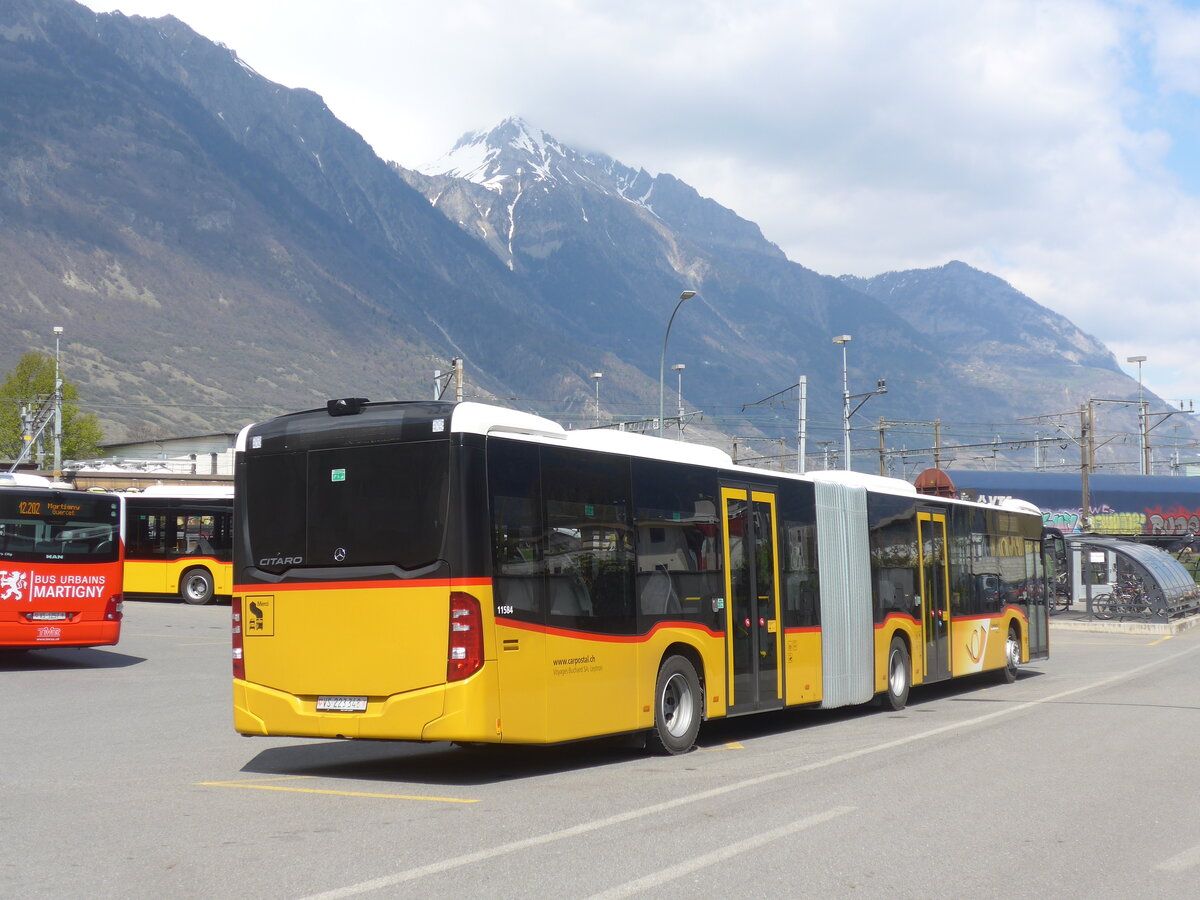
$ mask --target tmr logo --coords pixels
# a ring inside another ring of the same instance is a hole
[[[0,601],[10,601],[19,602],[26,599],[28,588],[28,572],[16,570],[0,570]]]

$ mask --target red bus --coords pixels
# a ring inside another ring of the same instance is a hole
[[[62,489],[26,477],[0,482],[0,648],[85,647],[117,644],[122,616],[123,555],[120,538],[120,503],[116,496]]]

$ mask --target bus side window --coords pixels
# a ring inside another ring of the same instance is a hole
[[[781,538],[780,572],[782,581],[782,612],[784,627],[812,627],[820,624],[819,607],[819,580],[817,564],[815,492],[812,484],[784,483],[780,485],[778,498]]]
[[[602,459],[556,448],[543,450],[542,478],[547,534],[547,585],[551,623],[594,633],[629,634],[636,628],[632,593],[633,541],[629,519],[629,487],[628,462],[622,458]]]
[[[498,607],[512,609],[519,617],[541,621],[541,598],[544,569],[541,547],[533,535],[531,520],[536,519],[536,511],[528,498],[497,495],[493,499],[494,531],[494,570]]]
[[[636,585],[642,632],[662,619],[681,619],[702,622],[712,628],[721,630],[724,591],[721,567],[720,525],[717,516],[717,482],[714,473],[669,462],[635,459],[632,464],[636,543]]]
[[[487,451],[489,503],[491,512],[492,550],[492,572],[495,589],[495,614],[502,618],[509,617],[528,622],[543,623],[545,618],[543,600],[545,568],[539,468],[539,447],[496,438],[489,438]]]
[[[889,614],[897,613],[910,618],[920,617],[920,575],[918,566],[916,508],[911,498],[876,495],[868,497],[868,511],[874,604],[874,619],[877,624],[885,621]]]

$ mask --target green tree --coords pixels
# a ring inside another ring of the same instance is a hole
[[[24,443],[21,431],[20,409],[23,404],[37,408],[40,398],[54,394],[55,362],[53,356],[34,351],[24,354],[0,386],[0,458],[16,459],[23,449]],[[81,413],[78,404],[78,388],[64,379],[62,412],[63,428],[62,460],[79,459],[97,456],[103,435],[96,415]],[[47,451],[47,463],[53,446],[52,423],[43,434],[43,444]]]

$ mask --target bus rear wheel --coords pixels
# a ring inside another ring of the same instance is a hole
[[[1006,642],[1005,655],[1005,664],[1000,673],[1002,683],[1012,683],[1016,681],[1018,667],[1020,663],[1021,649],[1020,640],[1015,628],[1010,628]]]
[[[179,591],[181,597],[186,603],[194,605],[206,605],[212,601],[214,594],[214,583],[212,575],[204,568],[193,568],[185,572],[181,578]]]
[[[887,674],[887,685],[883,705],[894,710],[901,710],[906,706],[912,682],[912,668],[910,655],[905,641],[898,634],[893,636],[888,653]]]
[[[648,750],[661,755],[673,755],[687,752],[694,746],[701,720],[701,690],[698,676],[692,663],[685,657],[676,655],[667,658],[660,668],[656,682],[654,706],[655,724],[647,739]]]

